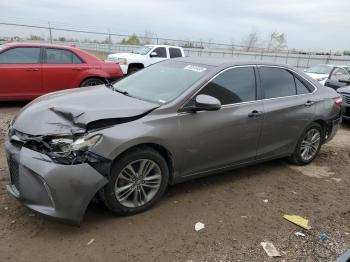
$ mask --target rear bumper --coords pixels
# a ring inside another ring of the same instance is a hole
[[[70,223],[79,224],[82,220],[86,209],[91,200],[99,189],[109,181],[87,163],[72,165],[64,165],[53,162],[48,156],[24,147],[18,147],[11,144],[7,137],[5,141],[6,152],[11,178],[11,182],[7,187],[7,191],[16,198],[24,205],[32,210],[47,216]]]
[[[339,128],[342,121],[342,117],[341,116],[337,118],[328,122],[328,134],[324,142],[325,143],[326,143],[333,139]]]

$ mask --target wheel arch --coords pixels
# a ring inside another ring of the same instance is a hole
[[[141,143],[133,145],[125,149],[116,156],[113,160],[113,162],[117,161],[119,158],[126,154],[131,150],[135,149],[136,148],[151,148],[158,152],[163,156],[167,163],[169,170],[169,184],[172,184],[174,180],[174,159],[172,154],[165,146],[161,145],[158,143],[151,142],[147,142],[145,143]]]
[[[102,80],[106,85],[107,83],[107,81],[105,77],[99,76],[88,76],[84,78],[80,81],[79,86],[80,88],[82,84],[82,83],[87,80],[95,78],[98,79]]]
[[[128,65],[128,69],[134,67],[139,68],[137,69],[141,69],[145,67],[143,63],[137,62],[133,62]]]

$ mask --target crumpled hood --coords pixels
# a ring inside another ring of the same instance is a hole
[[[96,87],[77,88],[51,93],[40,97],[30,103],[26,106],[17,114],[12,123],[13,128],[23,133],[31,135],[47,135],[81,133],[85,132],[87,125],[93,122],[101,120],[109,120],[109,124],[114,122],[110,120],[125,119],[140,116],[158,107],[159,105],[123,95],[104,86],[94,86]]]

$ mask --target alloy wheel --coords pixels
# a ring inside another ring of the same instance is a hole
[[[315,128],[311,128],[313,129],[308,130],[301,144],[300,149],[301,158],[305,161],[308,161],[313,158],[316,154],[319,148],[321,141],[321,135],[319,130]]]
[[[139,207],[147,203],[152,200],[159,190],[162,180],[162,175],[161,170],[158,164],[152,160],[148,159],[140,159],[130,163],[124,167],[117,177],[115,184],[115,194],[116,198],[120,204],[126,207],[130,208],[134,208]]]

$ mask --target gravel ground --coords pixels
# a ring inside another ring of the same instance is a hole
[[[319,156],[312,164],[304,167],[295,167],[282,160],[274,161],[184,183],[170,187],[162,201],[150,211],[128,217],[114,216],[100,204],[90,204],[82,227],[75,227],[48,220],[29,211],[8,195],[4,188],[9,179],[3,144],[3,136],[10,120],[23,104],[5,104],[0,107],[0,249],[0,261],[175,261],[286,261],[333,261],[350,247],[350,125],[343,125],[334,140],[323,146]],[[312,229],[306,232],[297,226],[283,219],[283,214],[296,214],[309,219]],[[263,241],[271,241],[281,254],[281,258],[269,258],[259,244]],[[199,221],[205,224],[205,228],[196,233],[193,226]],[[319,238],[324,232],[329,236],[329,240],[323,241]],[[294,232],[304,232],[306,236],[296,236]]]

